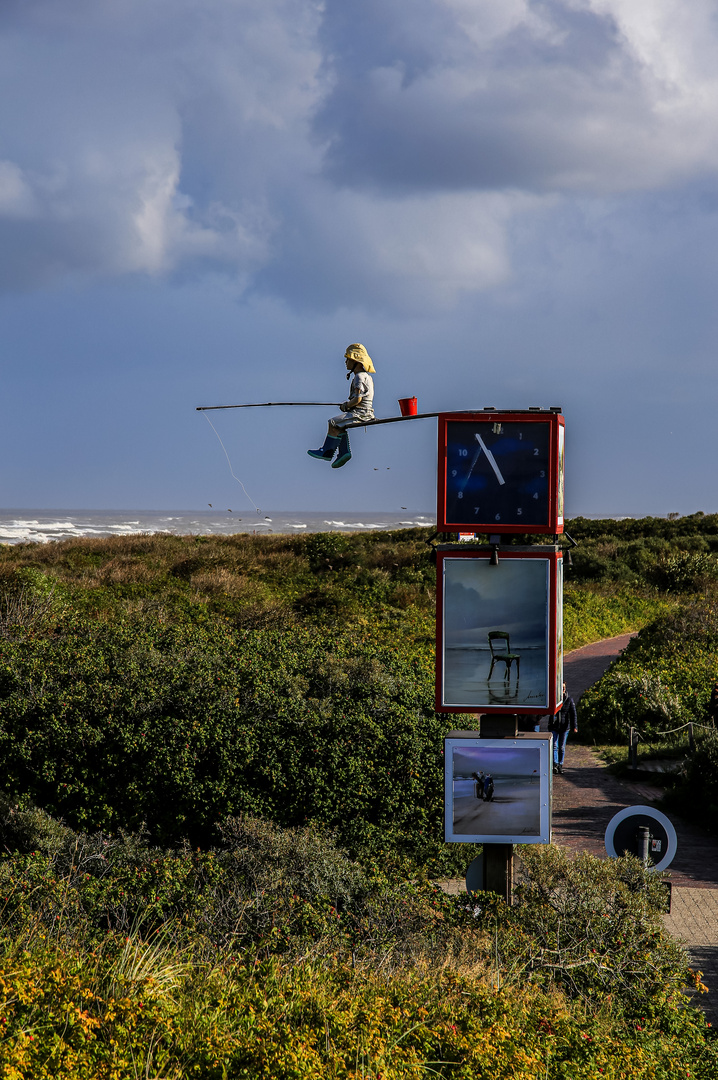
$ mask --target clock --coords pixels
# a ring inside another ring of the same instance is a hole
[[[486,411],[476,413],[441,414],[439,418],[438,531],[450,532],[466,529],[489,533],[538,533],[557,534],[563,531],[563,471],[564,421],[561,415],[553,411]]]

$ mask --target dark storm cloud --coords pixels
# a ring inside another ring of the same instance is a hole
[[[42,0],[0,7],[0,288],[25,289],[67,279],[93,280],[125,275],[182,276],[227,275],[238,293],[251,288],[315,311],[352,306],[398,314],[448,310],[469,297],[511,281],[513,247],[559,198],[601,198],[664,188],[714,174],[718,165],[715,25],[709,0],[696,0],[689,10],[672,0],[419,0],[358,0],[353,4],[302,0]]]
[[[388,2],[376,16],[377,37],[372,41],[365,30],[375,10],[373,2],[349,6],[330,0],[323,26],[334,84],[315,117],[314,131],[325,147],[325,171],[335,182],[359,188],[400,191],[521,189],[534,191],[569,190],[601,192],[639,189],[717,162],[706,146],[706,110],[715,114],[715,86],[700,100],[693,91],[709,77],[700,67],[692,72],[686,53],[691,50],[691,27],[671,41],[660,39],[661,21],[669,28],[672,3],[665,2],[643,12],[640,2],[631,8],[634,17],[624,18],[625,6],[618,3],[518,3],[498,4],[424,0],[409,21],[402,4]]]
[[[510,24],[503,36],[472,42],[450,6],[428,0],[418,4],[409,22],[397,4],[346,5],[334,0],[327,7],[323,28],[335,86],[316,116],[315,131],[326,143],[326,171],[338,183],[406,189],[449,189],[544,188],[580,161],[580,149],[573,140],[578,126],[621,94],[624,109],[641,90],[635,64],[622,55],[614,20],[609,16],[573,10],[560,4],[547,5],[551,34],[546,25]]]
[[[27,288],[70,277],[86,279],[136,273],[165,276],[195,266],[199,272],[225,269],[240,283],[268,257],[266,245],[281,211],[281,191],[289,166],[302,175],[313,152],[305,150],[305,122],[316,96],[314,84],[318,58],[314,42],[318,11],[303,0],[240,0],[119,2],[75,0],[59,6],[40,1],[3,9],[0,21],[0,281],[12,288]]]
[[[544,561],[527,561],[503,560],[498,567],[492,567],[487,560],[469,560],[447,559],[444,564],[445,582],[445,632],[448,640],[460,639],[470,630],[509,629],[520,632],[525,639],[542,641],[545,637],[547,613],[547,567]]]

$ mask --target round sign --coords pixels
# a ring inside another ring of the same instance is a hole
[[[466,888],[468,893],[479,892],[484,890],[484,858],[483,853],[478,856],[470,863],[466,873]]]
[[[666,815],[655,809],[644,805],[639,805],[625,808],[616,814],[608,824],[605,835],[605,847],[609,856],[616,857],[627,853],[641,857],[639,827],[646,826],[649,831],[648,850],[650,870],[664,870],[670,865],[677,851],[677,840],[674,827]]]

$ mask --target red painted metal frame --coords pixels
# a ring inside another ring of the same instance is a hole
[[[541,534],[558,535],[564,532],[563,517],[559,522],[558,511],[559,464],[559,428],[565,428],[564,418],[560,413],[541,411],[507,410],[499,412],[478,411],[474,413],[460,412],[440,413],[438,417],[437,521],[437,531],[450,533],[467,530],[490,534]],[[527,526],[523,524],[502,524],[498,526],[496,522],[478,523],[474,521],[458,522],[446,522],[447,426],[449,422],[484,422],[488,425],[500,422],[549,424],[549,459],[548,514],[545,524]]]
[[[442,713],[458,713],[539,716],[556,713],[561,706],[561,697],[557,693],[557,678],[559,630],[558,620],[563,617],[558,608],[559,576],[562,572],[563,552],[556,546],[510,547],[497,549],[499,560],[512,559],[540,559],[549,563],[548,626],[547,644],[548,662],[548,704],[533,707],[524,705],[518,708],[511,706],[473,705],[460,706],[443,704],[443,674],[444,642],[443,626],[444,600],[443,563],[446,558],[461,558],[490,560],[494,547],[472,547],[464,544],[446,548],[440,545],[437,549],[436,627],[436,661],[435,710]]]

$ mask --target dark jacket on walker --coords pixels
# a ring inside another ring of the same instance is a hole
[[[574,699],[567,695],[563,699],[561,710],[554,717],[550,718],[548,727],[549,731],[558,734],[562,734],[570,730],[577,731],[577,711]]]

